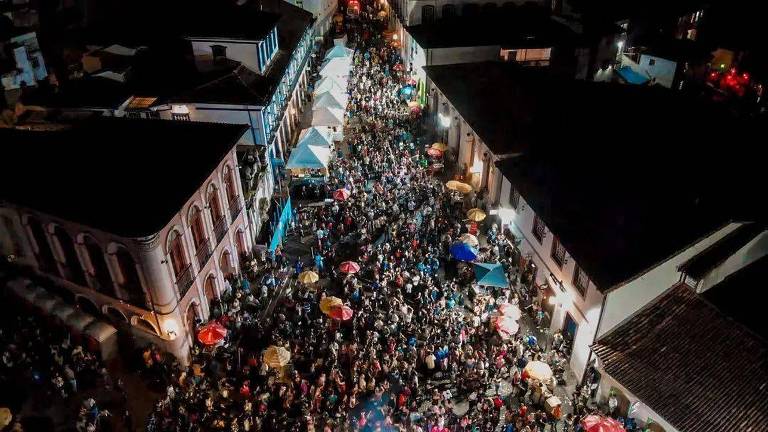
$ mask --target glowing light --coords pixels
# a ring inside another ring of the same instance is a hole
[[[445,115],[439,112],[438,116],[438,120],[441,127],[446,128],[450,127],[451,123],[451,119],[450,116]]]
[[[617,42],[617,46],[619,51],[621,51],[623,49],[625,42],[622,40],[621,40]]]
[[[164,321],[163,325],[165,330],[171,339],[175,339],[177,337],[179,330],[179,324],[174,318],[169,318]]]
[[[190,113],[189,108],[185,105],[172,105],[172,114],[188,114]]]
[[[397,34],[393,34],[392,39],[394,40],[398,40],[398,36]]]
[[[554,296],[550,296],[547,301],[549,305],[555,305],[557,300],[555,299],[557,298],[553,295]]]
[[[721,63],[719,67],[721,68],[719,69],[723,69],[725,68],[725,64],[723,63]]]

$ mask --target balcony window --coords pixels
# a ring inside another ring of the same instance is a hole
[[[562,268],[565,263],[566,252],[565,249],[559,241],[559,240],[555,235],[553,238],[551,256],[553,260],[558,267]]]
[[[115,258],[117,262],[119,270],[122,276],[122,281],[120,285],[124,294],[124,299],[131,304],[142,308],[146,307],[146,300],[135,262],[131,254],[126,249],[120,248],[115,252]]]
[[[542,220],[537,216],[535,216],[533,224],[532,233],[537,240],[542,244],[546,234],[546,228]]]
[[[574,286],[581,295],[584,296],[587,290],[589,283],[589,278],[587,274],[576,264],[574,272],[573,283]]]
[[[200,210],[198,207],[193,207],[190,213],[189,224],[193,239],[197,261],[200,269],[204,267],[211,254],[211,248],[209,240],[206,235]]]

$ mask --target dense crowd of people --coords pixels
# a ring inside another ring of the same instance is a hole
[[[543,350],[534,339],[521,333],[504,339],[487,324],[488,315],[507,302],[530,312],[538,305],[514,249],[493,224],[479,261],[504,263],[512,284],[484,292],[476,287],[471,265],[451,259],[448,247],[473,227],[464,219],[468,200],[447,188],[433,174],[422,143],[418,142],[420,119],[400,96],[407,79],[397,50],[381,37],[376,4],[364,4],[361,12],[352,73],[349,80],[346,139],[339,149],[343,156],[332,162],[325,193],[344,188],[350,196],[326,205],[303,207],[297,216],[298,232],[312,236],[313,259],[291,263],[278,251],[270,262],[256,263],[261,271],[232,286],[214,317],[230,330],[226,342],[215,348],[196,348],[190,366],[173,370],[164,397],[157,404],[147,423],[149,431],[206,430],[300,430],[304,431],[375,430],[443,431],[496,430],[521,431],[572,430],[579,420],[559,407],[547,412],[542,403],[558,383],[555,378],[541,381],[527,377],[523,371],[528,361],[546,361],[556,372],[565,369],[567,348],[560,335],[555,335],[551,349]],[[293,282],[272,311],[259,320],[255,311],[265,307],[266,293],[277,293],[285,281],[310,268],[319,273],[324,285]],[[354,313],[349,320],[329,318],[319,307],[327,296],[338,296]],[[290,362],[272,367],[262,354],[268,346],[285,348],[290,354]],[[464,307],[472,290],[485,299],[472,311]],[[360,265],[358,272],[341,272],[338,265],[349,259]]]

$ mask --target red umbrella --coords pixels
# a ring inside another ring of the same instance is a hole
[[[352,274],[356,273],[360,271],[360,266],[356,262],[350,261],[345,261],[340,264],[339,269],[342,273]]]
[[[333,194],[333,198],[337,200],[342,201],[346,200],[350,196],[350,192],[346,189],[337,189]]]
[[[593,414],[585,417],[580,421],[586,432],[625,432],[624,427],[616,420],[609,417],[605,417]]]
[[[395,65],[394,64],[393,69],[395,71],[402,71],[404,67],[403,66],[401,63],[399,63]]]
[[[205,345],[215,345],[219,343],[224,340],[228,332],[226,328],[216,321],[212,321],[201,328],[198,333],[198,338],[199,342]]]
[[[349,307],[345,305],[337,305],[332,307],[328,315],[332,318],[338,320],[345,321],[350,319],[353,314],[353,310]]]
[[[429,148],[427,151],[427,154],[433,157],[441,157],[443,153],[443,152],[438,149],[433,148]]]

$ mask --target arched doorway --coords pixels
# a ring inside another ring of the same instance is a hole
[[[208,301],[209,305],[211,305],[213,300],[215,300],[219,297],[216,288],[216,283],[214,275],[210,274],[205,280],[204,289],[205,295]]]
[[[197,321],[199,316],[196,304],[190,303],[188,307],[185,315],[185,319],[188,332],[191,336],[194,341],[196,334]]]
[[[29,218],[26,225],[28,225],[37,248],[35,255],[41,271],[58,276],[60,275],[57,265],[46,234],[41,224],[37,219]]]
[[[92,279],[95,283],[95,288],[101,292],[112,297],[117,297],[115,291],[114,286],[104,254],[99,244],[90,236],[85,236],[84,241],[84,245],[91,263],[92,269]]]
[[[237,251],[240,256],[247,255],[247,249],[245,241],[245,234],[242,228],[237,231],[235,238],[235,244]]]
[[[100,312],[98,308],[95,303],[86,297],[80,295],[77,299],[77,305],[86,313],[96,317],[100,316]]]
[[[225,278],[230,278],[234,273],[234,269],[232,265],[231,256],[229,251],[225,250],[221,255],[219,263],[219,267],[223,274]]]
[[[146,299],[136,267],[134,259],[126,249],[119,247],[115,253],[115,258],[122,277],[121,287],[125,298],[130,304],[143,308],[147,308]]]
[[[74,243],[71,237],[64,229],[59,226],[55,226],[53,234],[58,241],[64,256],[67,273],[66,277],[69,281],[82,286],[86,286],[85,275],[83,269],[76,251]]]

